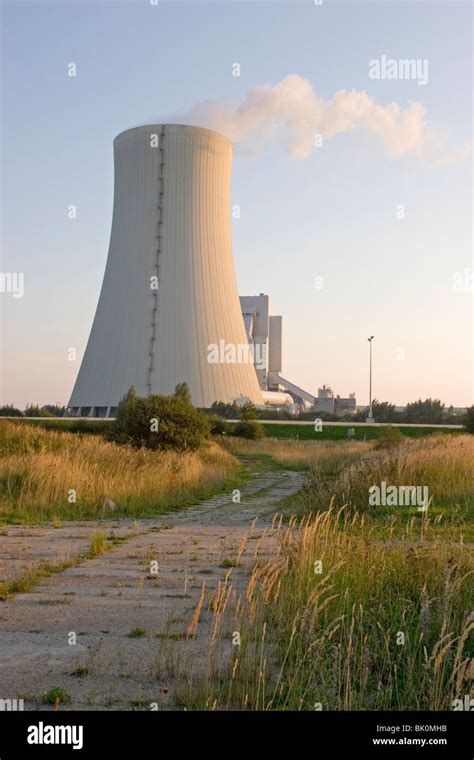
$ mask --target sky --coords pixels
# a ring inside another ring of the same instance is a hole
[[[236,143],[232,179],[232,203],[240,206],[240,218],[231,220],[239,294],[269,293],[277,313],[283,315],[283,375],[314,394],[325,383],[343,397],[355,391],[359,405],[368,402],[369,335],[374,335],[373,396],[400,405],[419,398],[436,397],[448,405],[465,406],[473,403],[472,176],[472,78],[471,5],[467,2],[273,2],[88,1],[17,2],[2,3],[2,189],[1,212],[2,272],[23,274],[23,293],[5,284],[1,293],[2,347],[0,403],[67,403],[85,350],[99,295],[108,250],[113,200],[113,140],[120,131],[138,125],[176,119],[217,119],[223,111]],[[372,79],[369,63],[383,58],[427,61],[427,77]],[[321,131],[322,144],[298,151],[298,131],[308,114]],[[263,95],[271,112],[247,128],[244,105]],[[282,82],[289,82],[290,106],[281,105]],[[75,220],[67,214],[71,204],[77,208]],[[74,62],[77,76],[67,76]]]

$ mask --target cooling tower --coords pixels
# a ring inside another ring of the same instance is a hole
[[[219,133],[198,127],[166,124],[134,128],[121,133],[114,141],[115,176],[113,217],[108,257],[100,296],[88,343],[69,404],[69,411],[75,414],[97,416],[113,415],[118,402],[133,384],[140,396],[155,393],[171,395],[179,382],[187,381],[194,405],[206,409],[215,401],[231,402],[243,396],[257,404],[264,403],[252,361],[209,361],[210,345],[247,345],[247,339],[238,297],[232,250],[230,222],[230,187],[233,144]]]

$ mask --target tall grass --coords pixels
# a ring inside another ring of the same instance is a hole
[[[472,464],[474,460],[474,437],[469,435],[451,436],[436,435],[422,440],[407,440],[400,445],[385,451],[376,451],[362,457],[339,471],[333,479],[327,477],[324,460],[315,462],[313,467],[312,484],[306,493],[306,507],[311,510],[325,509],[330,498],[334,497],[336,507],[346,505],[351,509],[361,511],[371,510],[384,511],[381,507],[369,507],[369,488],[384,481],[388,484],[398,486],[428,486],[430,500],[429,512],[445,508],[453,515],[472,512],[474,505],[474,484]],[[385,512],[397,510],[394,506],[385,508]]]
[[[230,452],[240,456],[268,456],[281,466],[291,469],[308,469],[323,465],[326,471],[333,469],[339,471],[341,467],[357,459],[363,454],[371,449],[371,443],[360,441],[313,441],[283,440],[275,438],[266,438],[254,441],[242,440],[235,438],[226,438],[224,445]]]
[[[311,458],[312,480],[304,495],[305,514],[284,523],[282,515],[275,518],[272,532],[276,540],[272,557],[256,563],[243,596],[233,589],[233,613],[219,620],[220,635],[213,643],[214,658],[206,680],[192,683],[176,697],[179,704],[207,709],[310,710],[452,710],[453,701],[470,693],[474,671],[474,616],[471,611],[474,594],[474,552],[465,531],[472,526],[474,438],[467,436],[408,441],[386,451],[347,449],[348,457],[319,443],[318,456]],[[383,481],[397,485],[428,485],[433,498],[425,515],[409,507],[368,508],[368,488]],[[240,646],[234,646],[229,667],[229,635],[240,634]],[[255,449],[268,451],[268,440],[252,444]],[[452,521],[449,532],[445,531],[441,511]],[[275,445],[271,455],[284,458],[286,453]],[[297,446],[289,456],[300,454]]]
[[[271,559],[255,566],[244,596],[236,599],[234,619],[228,622],[229,630],[240,634],[241,644],[234,647],[231,666],[214,665],[206,682],[192,683],[176,697],[179,704],[207,709],[304,710],[452,710],[452,701],[469,693],[471,660],[474,654],[474,616],[468,616],[474,590],[474,563],[472,553],[464,545],[423,548],[415,542],[410,546],[388,545],[372,540],[364,515],[351,516],[346,510],[331,509],[284,526],[278,523],[278,548]]]
[[[80,518],[104,514],[103,504],[115,503],[113,514],[150,514],[181,506],[211,494],[236,474],[237,460],[214,443],[196,453],[155,452],[116,445],[96,436],[44,430],[7,421],[0,421],[0,519],[39,521],[53,517]]]

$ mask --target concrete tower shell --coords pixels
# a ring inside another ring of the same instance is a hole
[[[232,250],[230,218],[230,187],[233,144],[219,133],[202,128],[179,125],[151,125],[130,129],[120,134],[114,141],[115,176],[113,217],[108,257],[100,296],[88,343],[69,404],[75,413],[106,416],[133,384],[140,396],[151,393],[172,394],[177,383],[187,381],[195,406],[208,407],[216,400],[231,402],[243,395],[258,405],[263,402],[253,363],[209,363],[209,345],[218,344],[247,345],[247,339],[238,297]]]

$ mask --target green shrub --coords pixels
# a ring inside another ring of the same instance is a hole
[[[45,704],[55,705],[56,706],[60,704],[68,704],[71,702],[71,698],[69,694],[59,687],[55,687],[48,692],[43,694],[42,701]]]
[[[400,445],[404,441],[404,437],[398,428],[388,425],[381,428],[378,436],[373,447],[376,449],[389,449]]]
[[[146,629],[139,627],[134,627],[130,632],[127,637],[134,638],[141,638],[147,635],[147,633]]]
[[[225,435],[231,433],[231,427],[227,421],[221,417],[217,415],[213,415],[208,418],[210,426],[210,431],[212,435]]]
[[[262,425],[255,420],[249,419],[251,420],[242,420],[235,424],[232,429],[233,431],[233,435],[236,436],[254,440],[262,438],[264,435],[264,431]]]
[[[181,451],[198,449],[209,435],[209,423],[206,416],[194,408],[186,398],[180,395],[172,396],[151,395],[145,398],[139,398],[133,386],[118,405],[116,419],[112,426],[109,436],[112,441],[121,444],[130,444],[136,448],[144,447],[156,450],[172,450]]]

